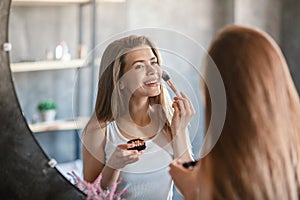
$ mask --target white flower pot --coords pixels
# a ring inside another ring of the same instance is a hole
[[[56,110],[46,110],[48,111],[41,112],[41,121],[46,122],[54,121],[55,119],[56,114]]]

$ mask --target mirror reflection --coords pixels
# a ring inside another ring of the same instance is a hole
[[[95,117],[89,123],[83,134],[83,169],[85,181],[93,182],[102,173],[101,185],[103,189],[110,187],[119,179],[123,180],[119,184],[117,191],[128,191],[122,196],[126,199],[142,199],[150,196],[154,199],[172,199],[172,181],[168,171],[168,165],[174,159],[181,159],[185,162],[193,160],[189,135],[188,126],[196,112],[191,101],[184,92],[177,92],[175,88],[176,96],[172,99],[162,81],[162,63],[160,53],[155,44],[146,36],[129,35],[114,41],[107,46],[101,59],[100,69],[104,73],[100,74],[95,111]],[[159,178],[161,184],[156,184]]]
[[[292,44],[298,41],[296,36],[287,35],[291,32],[298,33],[291,20],[291,16],[296,15],[297,9],[286,2],[279,1],[275,4],[270,0],[264,3],[254,5],[235,0],[217,1],[205,0],[199,1],[195,0],[173,3],[166,1],[150,1],[145,7],[145,2],[137,0],[127,1],[99,1],[94,5],[89,1],[75,1],[71,3],[65,3],[61,1],[57,3],[25,1],[19,0],[13,2],[11,11],[9,37],[13,47],[10,56],[14,82],[21,107],[30,128],[48,156],[57,160],[57,166],[68,179],[67,172],[74,171],[83,178],[83,169],[81,141],[79,136],[93,114],[94,109],[97,104],[97,98],[98,83],[101,73],[100,62],[104,50],[111,41],[120,37],[117,33],[124,32],[124,36],[129,34],[146,35],[153,40],[160,52],[162,60],[161,66],[162,70],[166,70],[180,91],[184,91],[194,107],[196,113],[190,122],[189,135],[191,139],[192,153],[196,159],[202,156],[198,154],[203,143],[204,125],[204,119],[200,91],[200,70],[205,52],[211,40],[220,28],[232,23],[245,24],[265,30],[280,43],[287,58],[296,86],[300,86],[296,67],[298,62],[296,54],[298,46]],[[172,100],[175,95],[165,82],[164,84]],[[155,27],[156,29],[138,31],[144,27]],[[127,123],[120,129],[126,133]],[[176,18],[165,13],[176,13]],[[181,199],[175,192],[174,199]],[[135,138],[130,136],[127,140]]]
[[[87,54],[88,37],[90,29],[86,28],[90,20],[85,21],[89,16],[83,14],[89,13],[92,4],[70,3],[63,3],[63,1],[56,3],[13,1],[12,5],[9,30],[10,36],[10,40],[13,46],[10,57],[14,82],[21,107],[27,122],[34,135],[48,156],[55,159],[59,163],[58,167],[64,173],[73,169],[78,174],[82,174],[81,165],[81,147],[78,135],[81,130],[85,125],[91,112],[91,92],[89,80],[90,68],[84,59]],[[78,79],[78,85],[75,84]]]

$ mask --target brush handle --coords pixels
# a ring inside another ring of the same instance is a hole
[[[166,81],[168,85],[176,95],[176,96],[181,97],[181,96],[175,85],[173,81],[169,80],[167,81]]]

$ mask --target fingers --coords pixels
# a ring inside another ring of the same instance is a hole
[[[178,103],[174,102],[172,105],[173,109],[174,107],[174,112],[173,116],[175,117],[179,117],[180,115],[180,111],[178,105]]]
[[[187,96],[182,92],[181,93],[182,97],[174,97],[174,102],[172,106],[175,110],[175,105],[177,105],[180,112],[179,112],[181,117],[184,116],[192,116],[196,113],[195,112],[194,108],[191,102]]]
[[[133,163],[139,160],[140,159],[139,156],[143,154],[143,151],[131,150],[126,150],[134,146],[134,144],[119,144],[116,148],[114,152],[107,163],[107,165],[115,169],[120,169],[124,167],[129,164]]]
[[[186,102],[186,104],[189,104],[187,106],[190,110],[191,114],[193,114],[194,116],[195,112],[194,108],[190,100],[186,95],[185,93],[181,92],[182,97],[185,98]]]
[[[170,169],[169,172],[172,177],[176,177],[181,176],[178,174],[181,174],[183,176],[185,176],[183,175],[189,173],[198,167],[195,167],[197,166],[190,168],[186,168],[183,166],[183,162],[179,159],[177,159],[175,160],[169,164]]]
[[[180,112],[180,116],[185,116],[186,114],[186,110],[187,112],[186,107],[184,102],[185,100],[183,98],[179,97],[175,97],[174,100],[175,100],[174,104],[175,102],[178,106]]]
[[[186,129],[190,121],[195,113],[194,109],[191,102],[183,92],[181,92],[182,96],[183,97],[174,97],[174,101],[172,105],[172,106],[174,109],[173,117],[172,119],[171,126],[172,134],[176,134]]]
[[[169,164],[170,169],[169,172],[171,176],[177,176],[175,175],[183,171],[187,171],[186,170],[182,165],[182,162],[178,159],[176,160],[175,160]]]
[[[119,144],[116,149],[117,153],[117,156],[119,159],[132,160],[132,159],[135,160],[135,158],[144,153],[143,152],[143,151],[132,150],[128,150],[128,148],[130,148],[134,147],[134,144],[130,143],[128,144]]]
[[[133,163],[139,160],[139,155],[135,154],[133,155],[128,155],[126,159],[125,158],[125,163],[126,165],[129,164]]]
[[[169,165],[170,167],[173,166],[175,167],[180,166],[182,165],[182,161],[180,159],[176,159],[172,161]]]
[[[117,150],[122,151],[120,150],[124,150],[132,152],[139,152],[136,150],[128,150],[131,149],[137,146],[137,144],[135,143],[127,143],[125,144],[120,144],[117,146]]]
[[[124,144],[120,144],[116,147],[120,150],[128,150],[126,149],[130,148],[134,147],[134,144],[132,143],[128,143]]]
[[[143,155],[143,151],[140,152],[136,150],[122,150],[122,157],[124,161],[125,165],[133,163],[139,160],[140,159],[139,157],[142,153]]]

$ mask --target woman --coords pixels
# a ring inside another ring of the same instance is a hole
[[[224,29],[216,36],[209,49],[209,55],[219,70],[225,85],[227,100],[227,110],[225,122],[220,138],[210,153],[199,162],[194,169],[184,169],[178,160],[171,163],[170,173],[175,183],[186,199],[262,199],[266,200],[281,199],[299,199],[300,161],[299,140],[300,128],[298,120],[300,119],[300,109],[299,98],[288,69],[287,64],[277,44],[264,32],[250,28],[232,25]],[[206,88],[205,92],[206,104],[206,127],[208,127],[211,114],[209,93]],[[210,75],[208,72],[205,76],[209,79]]]
[[[83,134],[83,149],[84,179],[88,181],[94,181],[98,175],[102,174],[101,186],[105,189],[112,185],[119,179],[123,180],[117,190],[129,190],[123,198],[130,199],[172,199],[172,180],[168,173],[168,163],[179,157],[185,160],[191,160],[190,142],[187,130],[187,126],[194,114],[193,106],[185,94],[181,92],[181,97],[175,97],[173,104],[161,82],[162,73],[160,66],[161,62],[158,50],[146,36],[129,36],[112,42],[106,49],[103,55],[100,66],[100,77],[98,85],[98,93],[94,116],[90,121]],[[140,144],[136,143],[127,144],[128,141],[136,138],[144,140],[141,143],[146,145],[146,149],[142,151],[131,149]]]

